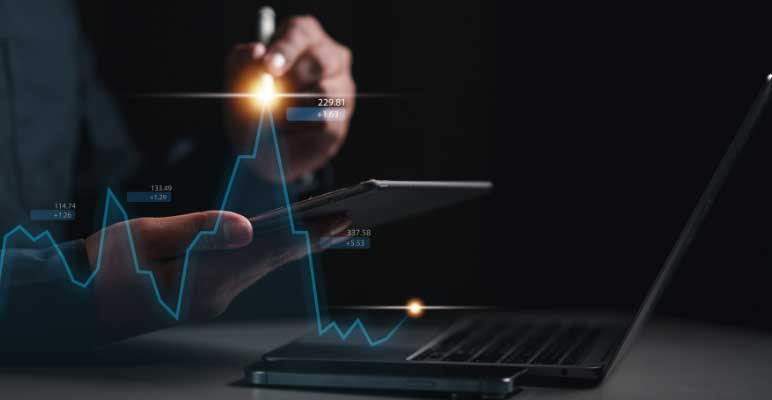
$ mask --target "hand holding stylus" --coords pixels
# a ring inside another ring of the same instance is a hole
[[[285,174],[287,181],[295,180],[322,167],[338,152],[348,133],[350,118],[354,110],[355,86],[351,71],[352,58],[351,51],[330,37],[315,18],[310,16],[296,16],[288,19],[280,26],[270,43],[262,41],[237,45],[230,54],[228,60],[228,89],[235,92],[248,91],[251,83],[261,74],[268,73],[275,77],[279,91],[290,96],[278,98],[276,110],[283,110],[274,114],[280,133],[281,148],[285,162]],[[236,150],[242,153],[248,152],[252,147],[255,134],[257,115],[260,111],[247,98],[229,102],[229,136]],[[315,105],[319,98],[335,98],[344,99],[346,112],[344,120],[286,124],[283,120],[283,111],[286,106],[300,104]],[[270,157],[257,157],[255,167],[259,175],[272,181],[280,180],[275,171],[275,161]],[[306,98],[293,98],[291,94],[306,94]],[[265,41],[264,32],[259,29],[261,39]]]

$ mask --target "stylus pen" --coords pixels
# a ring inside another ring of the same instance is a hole
[[[256,24],[256,35],[258,42],[267,47],[275,31],[276,23],[276,15],[274,10],[269,6],[264,6],[259,9]]]

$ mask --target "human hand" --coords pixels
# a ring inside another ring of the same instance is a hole
[[[262,74],[266,72],[276,77],[281,92],[313,94],[310,99],[282,98],[278,100],[282,106],[293,105],[315,106],[319,98],[334,98],[343,99],[345,106],[345,117],[341,121],[294,122],[287,124],[277,115],[277,122],[282,133],[279,138],[284,160],[284,172],[287,180],[292,181],[320,168],[338,152],[346,137],[355,103],[355,85],[351,71],[352,56],[350,50],[330,37],[315,18],[308,16],[297,16],[289,19],[281,25],[268,49],[261,43],[238,44],[229,55],[227,64],[229,90],[240,93],[248,92]],[[228,102],[228,132],[232,143],[239,153],[245,153],[251,150],[256,128],[256,111],[253,99],[244,98]],[[279,181],[279,176],[272,156],[258,157],[251,162],[252,168],[262,177],[272,181]]]
[[[100,315],[103,322],[124,337],[160,328],[174,322],[168,315],[160,316],[152,310],[161,310],[147,277],[135,272],[126,223],[129,224],[140,269],[152,272],[165,303],[174,310],[178,292],[183,287],[187,298],[182,320],[199,320],[212,318],[221,314],[239,293],[277,267],[307,255],[307,247],[304,238],[274,231],[269,234],[255,233],[249,220],[238,214],[225,211],[208,211],[162,218],[140,218],[114,224],[105,229],[100,270],[96,275],[95,289]],[[332,216],[314,221],[307,226],[312,238],[312,251],[320,250],[317,237],[334,236],[344,230],[351,223],[345,216]],[[195,269],[184,282],[180,282],[187,249],[199,233],[213,228],[220,213],[222,213],[220,226],[214,235],[202,235],[189,258],[195,261]],[[87,238],[86,245],[89,261],[93,268],[97,267],[101,230]]]

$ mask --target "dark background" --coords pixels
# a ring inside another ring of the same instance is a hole
[[[390,179],[491,179],[496,185],[493,195],[482,201],[375,230],[370,252],[330,252],[323,261],[330,304],[399,304],[416,295],[433,304],[484,304],[517,307],[598,306],[631,309],[637,305],[682,227],[713,169],[772,65],[772,25],[759,19],[762,10],[626,6],[537,8],[493,2],[450,3],[405,1],[385,2],[332,1],[272,3],[281,17],[302,12],[316,15],[331,35],[354,51],[354,77],[360,93],[393,93],[399,96],[359,99],[348,141],[332,164],[339,187],[372,177]],[[103,75],[120,98],[136,140],[151,158],[159,161],[179,137],[193,138],[205,152],[192,157],[222,167],[231,158],[222,136],[222,104],[211,100],[154,100],[133,98],[125,94],[147,92],[222,91],[223,59],[233,43],[252,40],[257,3],[251,1],[205,2],[82,2],[84,26],[92,39]],[[766,296],[772,262],[765,241],[765,218],[724,218],[711,223],[711,232],[732,232],[734,241],[723,249],[725,257],[712,257],[710,252],[728,242],[725,234],[702,240],[669,289],[659,310],[665,314],[764,328],[772,327],[767,317],[772,301]],[[157,170],[157,180],[175,184],[175,212],[211,207],[219,199],[218,182],[225,171],[192,162],[181,171]],[[292,301],[291,272],[278,272],[237,301],[229,318],[249,316],[265,302]],[[746,168],[749,178],[763,192],[767,170]],[[744,208],[743,197],[736,195],[723,214]]]

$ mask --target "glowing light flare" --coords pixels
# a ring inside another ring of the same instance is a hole
[[[424,303],[420,299],[416,298],[408,301],[406,307],[406,311],[409,316],[413,318],[418,318],[422,316],[424,312]]]
[[[253,87],[251,91],[254,104],[260,108],[273,104],[277,97],[276,85],[273,76],[267,73],[263,73]]]

